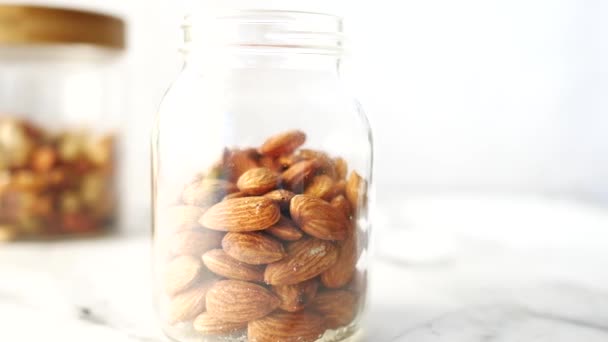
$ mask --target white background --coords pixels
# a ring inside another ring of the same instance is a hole
[[[345,16],[351,52],[344,75],[367,110],[374,129],[376,146],[376,181],[380,188],[397,185],[418,191],[464,189],[502,191],[534,191],[597,196],[608,192],[608,2],[600,0],[527,0],[493,1],[482,0],[340,1],[315,3],[311,1],[239,1],[249,7],[289,7],[304,10],[323,10],[329,5],[331,10]],[[129,52],[126,59],[130,101],[125,120],[130,132],[128,146],[127,204],[134,213],[144,215],[148,200],[148,145],[149,127],[162,93],[179,69],[179,22],[188,1],[154,0],[40,0],[29,2],[61,4],[107,11],[125,17],[129,22]],[[217,1],[225,5],[235,1]],[[195,0],[199,4],[214,3]]]

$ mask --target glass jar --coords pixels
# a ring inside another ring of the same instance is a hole
[[[123,106],[119,62],[125,43],[125,24],[119,19],[101,14],[55,8],[0,4],[0,239],[33,238],[99,233],[113,226],[117,211],[115,179],[118,118]]]
[[[176,341],[335,341],[362,339],[361,318],[366,297],[367,253],[369,229],[368,200],[372,163],[372,142],[368,121],[355,100],[348,95],[340,81],[339,68],[342,51],[341,19],[330,15],[299,12],[244,10],[200,18],[195,16],[188,18],[185,27],[184,68],[160,105],[152,140],[154,272],[156,302],[162,327],[167,336]]]

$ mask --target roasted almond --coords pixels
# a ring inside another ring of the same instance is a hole
[[[223,321],[208,313],[209,312],[205,312],[196,317],[193,323],[194,330],[204,335],[226,335],[231,334],[244,329],[247,327],[247,324],[243,322],[238,322],[236,323]]]
[[[267,193],[263,196],[272,200],[280,206],[281,210],[289,210],[290,202],[293,197],[296,195],[292,192],[287,190],[282,189],[278,189]]]
[[[303,237],[302,231],[297,227],[293,221],[283,216],[282,216],[280,220],[273,226],[265,230],[265,232],[275,237],[285,241],[296,241]]]
[[[321,314],[325,321],[326,328],[331,329],[336,329],[347,325],[354,320],[357,310],[357,303],[356,298],[353,293],[343,290],[335,290],[331,291],[319,292],[312,302],[311,309]]]
[[[201,283],[196,286],[177,295],[170,300],[169,304],[168,317],[167,319],[169,324],[174,324],[180,322],[191,320],[204,311],[205,311],[206,301],[206,295],[209,289],[216,281],[216,280]]]
[[[282,168],[280,162],[279,164],[279,160],[269,156],[262,156],[259,160],[258,162],[261,167],[264,167],[276,172],[281,170]]]
[[[348,227],[348,223],[342,212],[332,206],[328,203],[318,198],[305,195],[297,195],[292,198],[290,209],[291,216],[294,221],[305,233],[324,240],[342,240],[346,238]]]
[[[200,228],[198,221],[202,216],[206,209],[198,206],[186,205],[179,205],[175,206],[172,206],[166,209],[165,214],[160,220],[161,229],[167,229],[175,231],[184,230],[188,230]]]
[[[267,139],[262,145],[259,150],[260,154],[276,157],[283,155],[286,155],[291,153],[305,142],[307,136],[302,131],[292,130],[275,135]]]
[[[337,249],[332,242],[311,238],[306,238],[289,244],[287,251],[288,255],[280,261],[268,265],[265,270],[264,276],[264,280],[267,284],[276,285],[293,285],[314,278],[328,269],[336,262],[338,255]]]
[[[304,194],[315,197],[325,199],[331,194],[334,189],[334,181],[330,176],[326,175],[319,175],[315,176],[305,189]]]
[[[252,265],[241,262],[233,258],[227,254],[221,249],[215,249],[207,252],[201,257],[206,267],[212,272],[216,274],[227,278],[239,280],[259,282],[263,282],[263,267]]]
[[[240,176],[237,183],[239,190],[244,193],[250,195],[262,195],[276,188],[278,181],[278,176],[270,169],[262,167],[263,168],[254,168],[247,171]]]
[[[318,282],[315,278],[304,282],[292,285],[286,285],[272,286],[272,291],[278,296],[281,301],[279,308],[285,311],[292,312],[302,311],[308,303],[313,299],[317,292],[318,286]]]
[[[191,183],[183,190],[181,198],[185,204],[203,207],[207,207],[219,201],[225,196],[238,190],[234,184],[220,179],[214,179],[205,178],[198,180]]]
[[[316,314],[307,311],[297,312],[298,313],[278,312],[274,313],[266,317],[248,323],[248,341],[253,342],[312,342],[317,340],[325,330],[322,318]]]
[[[236,233],[233,232],[226,234],[222,241],[222,247],[227,254],[239,261],[254,265],[260,265],[275,262],[284,258],[286,254],[282,244],[277,240],[266,234],[257,232],[247,233]]]
[[[305,182],[311,178],[315,171],[317,167],[316,159],[311,160],[306,160],[298,162],[282,173],[281,178],[282,184],[292,191],[298,193],[303,192],[305,186]]]
[[[335,180],[337,174],[335,168],[334,161],[324,152],[316,150],[306,149],[299,150],[297,155],[300,159],[305,160],[315,160],[317,166],[317,170],[316,170],[318,174],[326,175]]]
[[[226,149],[224,153],[223,160],[223,172],[225,177],[234,182],[239,179],[241,175],[250,169],[258,167],[258,164],[255,160],[253,156],[251,151],[234,150],[230,150]]]
[[[352,208],[351,210],[350,202],[342,195],[338,195],[331,200],[330,205],[342,212],[347,219],[350,220],[352,219]]]
[[[338,257],[336,263],[327,270],[321,274],[321,281],[325,287],[332,289],[342,288],[348,284],[352,279],[355,272],[358,259],[357,242],[356,234],[352,231],[348,234],[346,239],[338,243]]]
[[[365,189],[367,185],[365,181],[356,171],[352,171],[348,179],[345,190],[346,196],[350,203],[352,208],[355,213],[359,210],[360,204],[365,201]]]
[[[257,319],[265,316],[276,309],[280,305],[280,300],[271,292],[262,286],[247,282],[235,280],[225,280],[217,282],[208,292],[206,298],[207,311],[216,318],[228,322],[245,322]]]
[[[191,255],[199,258],[202,254],[211,249],[217,248],[221,245],[221,241],[223,237],[223,233],[206,230],[197,231],[191,230],[184,230],[186,231],[181,231],[174,234],[169,241],[169,248],[171,253],[175,255]]]
[[[348,170],[348,164],[343,158],[339,157],[334,159],[334,164],[336,172],[336,178],[340,180],[342,180],[346,179],[347,174]]]
[[[165,290],[168,295],[172,296],[187,289],[197,282],[198,279],[203,267],[201,260],[192,256],[180,256],[168,262],[164,276],[165,282]]]
[[[245,197],[239,198],[229,199],[216,204],[207,210],[203,215],[199,222],[205,227],[215,230],[241,232],[263,230],[275,224],[280,218],[280,210],[278,205],[273,201],[265,197]]]

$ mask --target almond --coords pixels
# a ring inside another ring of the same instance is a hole
[[[291,216],[294,221],[305,233],[324,240],[342,240],[346,238],[348,223],[342,212],[332,206],[328,203],[320,199],[305,195],[295,195],[291,201],[290,210]]]
[[[351,292],[342,290],[336,290],[332,291],[319,292],[313,300],[311,306],[312,310],[320,313],[325,320],[326,328],[331,329],[336,329],[347,325],[353,321],[357,312],[357,301],[355,296]]]
[[[204,213],[206,209],[198,206],[186,205],[170,206],[165,212],[165,215],[159,221],[162,229],[167,229],[176,231],[200,228],[198,221]]]
[[[217,202],[226,195],[237,191],[236,186],[232,183],[219,179],[214,179],[204,178],[200,180],[195,181],[190,184],[183,190],[181,198],[185,204],[203,207],[207,207]]]
[[[179,256],[168,263],[165,273],[165,290],[168,295],[172,296],[187,289],[197,282],[202,270],[202,263],[199,259],[192,256]]]
[[[268,290],[262,286],[247,282],[235,280],[224,280],[218,282],[208,291],[206,299],[207,308],[208,312],[216,318],[228,322],[245,322],[257,319],[265,316],[276,309],[280,305],[280,300]]]
[[[266,264],[278,261],[284,258],[286,254],[282,245],[279,241],[263,233],[256,232],[252,233],[236,233],[232,232],[227,234],[222,241],[222,247],[227,254],[239,261],[254,265],[259,265]]]
[[[304,189],[305,182],[312,177],[317,167],[316,159],[312,160],[306,160],[298,162],[290,167],[281,175],[281,179],[284,186],[293,191],[301,193]]]
[[[305,149],[301,149],[298,153],[298,157],[304,160],[316,160],[317,167],[317,171],[319,174],[328,175],[330,178],[335,179],[337,174],[335,168],[334,161],[324,152],[315,150]]]
[[[259,150],[260,154],[276,157],[283,155],[286,155],[291,153],[305,142],[307,136],[302,131],[292,130],[275,135],[267,139],[262,145]]]
[[[293,285],[288,285],[272,286],[272,291],[278,296],[281,301],[279,308],[285,311],[292,312],[302,311],[308,303],[313,299],[317,292],[318,286],[318,282],[315,278],[301,283]]]
[[[169,324],[174,324],[180,322],[191,320],[204,311],[206,306],[206,296],[212,284],[216,282],[215,280],[202,283],[186,291],[179,294],[172,298],[169,304],[168,319]]]
[[[267,193],[267,192],[276,188],[278,181],[278,176],[270,169],[262,167],[263,168],[254,168],[247,171],[240,176],[237,183],[239,190],[244,193],[250,195],[261,195]]]
[[[248,281],[261,282],[263,281],[263,267],[251,265],[238,261],[227,254],[221,249],[215,249],[207,252],[201,257],[206,267],[212,272],[221,276],[232,279]]]
[[[315,197],[324,199],[332,194],[332,190],[334,190],[334,181],[330,176],[326,175],[319,175],[314,177],[310,183],[305,189],[304,194]]]
[[[258,167],[258,163],[254,160],[251,151],[231,150],[226,149],[224,153],[223,162],[223,168],[224,174],[229,180],[234,181],[238,180],[241,175],[250,169]]]
[[[279,169],[284,171],[296,163],[302,160],[300,157],[293,155],[289,155],[287,156],[281,156],[276,159],[277,164],[278,162]]]
[[[221,246],[221,241],[223,237],[223,233],[206,230],[198,231],[190,230],[186,230],[174,234],[169,241],[169,249],[172,254],[177,255],[191,255],[197,257],[197,258],[207,251]]]
[[[204,335],[227,335],[245,329],[247,326],[247,324],[243,322],[238,322],[236,323],[223,321],[208,313],[209,312],[205,312],[196,317],[193,323],[194,329],[198,332]]]
[[[322,318],[319,316],[310,312],[303,311],[295,313],[277,312],[263,318],[248,323],[248,341],[253,342],[313,342],[317,340],[325,330]]]
[[[293,221],[283,216],[282,216],[280,220],[273,226],[265,230],[265,232],[273,236],[285,241],[296,241],[303,237],[302,231],[297,227]]]
[[[327,270],[321,274],[321,281],[325,287],[332,289],[340,288],[346,286],[352,279],[355,272],[358,259],[357,244],[356,234],[351,231],[345,240],[338,243],[338,257],[336,263]]]
[[[288,255],[282,260],[268,265],[265,270],[264,280],[267,284],[276,285],[293,285],[314,278],[328,269],[336,262],[338,255],[337,249],[331,242],[310,238],[306,238],[289,244],[287,251]]]
[[[342,195],[338,195],[331,200],[331,206],[337,209],[344,214],[344,216],[349,220],[353,219],[352,218],[352,210],[350,204],[350,202]]]
[[[365,201],[365,189],[367,185],[365,181],[356,171],[352,171],[349,177],[347,182],[345,191],[346,197],[350,202],[351,206],[355,213],[359,210],[360,204]]]
[[[337,179],[342,180],[346,179],[348,168],[347,162],[343,159],[343,158],[339,157],[334,159],[334,167],[335,165],[336,175]]]
[[[216,204],[207,210],[203,215],[199,222],[205,227],[216,230],[240,232],[262,230],[274,225],[280,218],[280,211],[278,205],[271,200],[265,197],[245,197],[239,198],[229,199]]]
[[[287,190],[281,189],[277,189],[279,190],[274,190],[265,194],[264,197],[268,198],[272,200],[279,205],[282,210],[289,210],[290,202],[293,197],[296,195],[292,192]]]
[[[336,182],[335,181],[333,188],[328,196],[330,198],[332,198],[339,195],[344,195],[345,193],[346,185],[346,181],[344,180],[340,180]]]

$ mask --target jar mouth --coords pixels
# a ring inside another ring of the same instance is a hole
[[[198,46],[204,46],[210,48],[235,48],[263,53],[279,52],[288,50],[293,52],[338,55],[342,53],[344,44],[343,25],[342,18],[334,15],[322,13],[295,11],[252,9],[246,10],[235,10],[201,14],[196,13],[185,17],[183,26],[185,50],[189,51]]]

